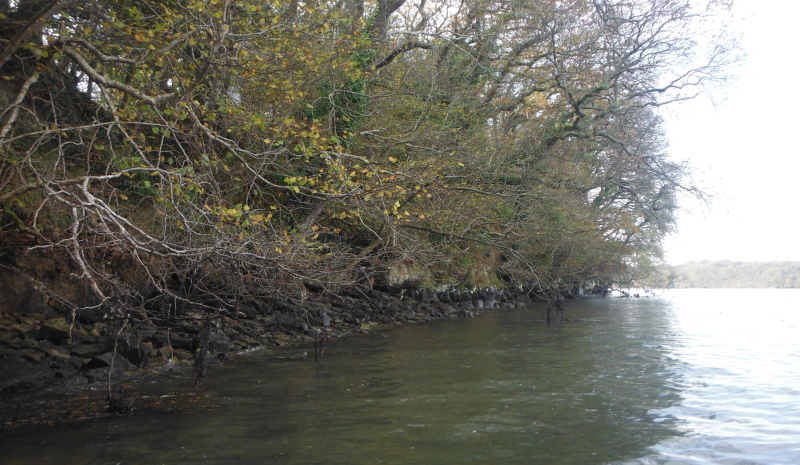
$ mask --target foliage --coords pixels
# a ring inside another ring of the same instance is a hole
[[[345,285],[404,261],[439,275],[438,280],[489,270],[509,285],[543,289],[590,280],[626,280],[637,264],[658,253],[662,236],[670,231],[680,192],[702,195],[687,179],[686,166],[669,160],[657,108],[689,97],[721,77],[734,49],[722,36],[711,47],[697,48],[717,5],[698,10],[680,0],[495,2],[320,1],[195,0],[83,2],[0,2],[3,51],[0,55],[0,200],[4,231],[23,230],[37,237],[37,246],[65,249],[101,306],[120,299],[168,314],[198,308],[214,313],[233,311],[242,300],[279,291],[297,295],[304,279],[325,287]],[[125,256],[148,275],[150,293],[113,274],[108,257]]]

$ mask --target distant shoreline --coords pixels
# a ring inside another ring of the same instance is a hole
[[[800,261],[748,262],[744,261],[723,260],[719,261],[694,261],[679,265],[669,265],[669,272],[671,280],[671,288],[683,289],[690,288],[725,289],[791,289],[800,288]]]

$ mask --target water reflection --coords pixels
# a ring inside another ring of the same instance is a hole
[[[684,435],[660,443],[653,448],[657,452],[633,463],[692,465],[724,463],[734,465],[777,464],[796,464],[800,455],[800,394],[796,387],[800,374],[800,291],[796,290],[738,290],[682,290],[671,294],[672,306],[680,310],[673,315],[677,342],[672,347],[670,355],[680,361],[682,400],[659,413],[680,419],[678,426]]]
[[[205,389],[213,396],[215,407],[189,414],[145,415],[46,430],[47,448],[37,443],[43,435],[5,437],[2,463],[36,463],[305,464],[451,464],[455,463],[508,464],[595,464],[630,461],[647,455],[650,448],[680,434],[669,410],[679,403],[683,361],[672,353],[678,337],[672,303],[662,299],[588,300],[570,303],[567,317],[578,320],[549,328],[543,320],[544,308],[499,312],[472,319],[443,321],[345,340],[331,341],[324,359],[268,360],[257,353],[234,360],[214,372]]]

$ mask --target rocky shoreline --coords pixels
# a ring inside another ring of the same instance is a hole
[[[130,317],[124,321],[83,321],[53,314],[17,312],[0,314],[0,429],[9,429],[24,425],[73,421],[113,414],[130,413],[134,410],[184,408],[203,395],[196,389],[189,389],[167,398],[137,398],[136,383],[175,370],[199,383],[208,364],[249,349],[306,345],[314,358],[321,356],[328,340],[387,327],[445,318],[471,317],[484,310],[499,308],[511,308],[530,302],[524,293],[512,294],[495,288],[466,291],[444,290],[419,290],[388,293],[361,286],[350,288],[321,300],[298,301],[288,298],[259,305],[239,307],[235,316],[219,315],[212,318],[198,313],[189,313],[166,327],[158,327]],[[108,386],[116,392],[124,387],[125,396],[109,395]]]

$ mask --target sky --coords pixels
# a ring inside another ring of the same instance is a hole
[[[671,154],[675,160],[689,159],[695,170],[697,180],[713,197],[710,206],[686,200],[682,205],[687,209],[678,218],[678,232],[666,240],[666,262],[677,264],[701,260],[774,261],[800,261],[800,189],[800,101],[796,90],[800,79],[800,68],[797,49],[800,45],[797,20],[800,16],[800,2],[785,0],[736,0],[734,27],[742,31],[743,46],[747,56],[734,82],[710,98],[704,96],[669,110],[665,115]]]

